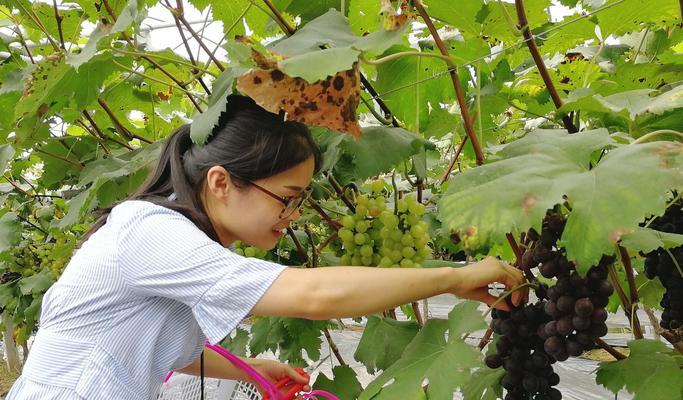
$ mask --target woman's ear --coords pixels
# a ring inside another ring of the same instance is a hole
[[[213,166],[207,171],[206,178],[206,190],[214,196],[220,199],[227,198],[229,191],[234,187],[229,173],[223,166]]]

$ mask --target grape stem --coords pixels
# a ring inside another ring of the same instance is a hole
[[[480,341],[478,345],[479,349],[483,350],[485,346],[489,343],[493,332],[492,321],[491,323]]]
[[[643,339],[643,334],[637,314],[639,299],[638,293],[635,281],[633,268],[631,262],[630,256],[626,248],[622,246],[618,246],[619,254],[625,269],[630,293],[630,300],[632,305],[631,312],[632,317],[631,322],[632,331],[637,339]]]
[[[346,196],[344,192],[339,184],[334,177],[330,171],[327,175],[328,180],[340,199],[341,199],[351,212],[355,213],[355,207],[352,203]]]
[[[634,277],[634,273],[631,262],[630,257],[627,250],[622,246],[618,246],[618,248],[621,260],[626,272],[628,285],[629,285],[630,297],[631,302],[635,304],[639,302],[638,294]]]
[[[631,324],[632,330],[636,339],[643,339],[643,334],[636,314],[632,312],[633,304],[629,298],[626,295],[620,282],[613,264],[609,264],[608,269],[609,277],[613,287],[614,287],[621,302],[624,311]]]
[[[485,319],[497,305],[504,301],[510,296],[517,291],[521,290],[527,287],[537,288],[536,283],[526,282],[514,287],[508,291],[505,292],[500,295],[497,300],[492,303],[489,308],[483,315]],[[466,332],[462,338],[463,341],[469,336],[471,332]]]
[[[324,335],[326,339],[327,340],[331,350],[341,365],[343,366],[347,365],[347,364],[342,357],[342,356],[336,344],[333,340],[330,333],[328,328],[326,326],[323,330]]]
[[[314,268],[318,266],[318,256],[316,246],[314,240],[313,235],[307,222],[305,225],[304,223],[304,230],[306,234],[309,241],[309,246],[311,249],[310,268]]]
[[[521,263],[522,257],[522,253],[514,237],[511,233],[506,233],[506,237],[516,257],[515,266],[523,271],[527,279],[532,282],[538,282],[538,280],[529,268],[524,267]]]
[[[413,312],[414,312],[416,321],[420,327],[424,326],[424,320],[421,313],[419,308],[419,304],[416,302],[412,302],[411,305]]]
[[[291,227],[287,227],[287,232],[290,237],[294,243],[300,255],[305,259],[305,263],[310,266],[310,260],[307,253],[296,236],[293,229]]]
[[[626,356],[619,352],[610,345],[600,338],[595,338],[595,343],[606,351],[616,359],[619,360],[623,360],[627,358]]]
[[[643,304],[643,308],[650,321],[650,322],[654,329],[653,330],[655,340],[660,340],[661,336],[660,337],[659,326],[659,321],[655,315],[651,308],[650,308]]]
[[[328,224],[334,231],[336,231],[340,228],[340,224],[337,222],[331,219],[328,214],[324,211],[316,201],[310,198],[308,200],[309,206],[315,210]]]
[[[672,135],[677,136],[680,141],[683,141],[683,133],[674,130],[666,129],[657,130],[644,135],[632,142],[631,144],[639,144],[648,141],[654,137],[664,134]]]
[[[338,237],[338,235],[337,231],[333,232],[323,241],[323,242],[318,245],[317,250],[319,252],[332,242],[334,240]]]
[[[668,248],[664,248],[664,251],[668,254],[671,259],[673,263],[676,267],[678,271],[681,275],[683,278],[683,270],[677,260]]]

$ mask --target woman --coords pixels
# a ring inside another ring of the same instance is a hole
[[[141,400],[152,399],[166,373],[173,369],[192,374],[200,373],[199,357],[206,339],[215,344],[228,335],[247,314],[322,319],[353,317],[374,313],[444,292],[490,304],[497,299],[486,291],[488,283],[500,282],[511,288],[523,280],[521,272],[492,258],[462,268],[406,269],[385,269],[360,267],[290,268],[271,262],[238,256],[225,247],[238,240],[267,250],[274,247],[287,227],[300,216],[299,209],[308,195],[308,185],[320,165],[320,154],[306,126],[265,111],[248,98],[230,95],[226,109],[204,147],[192,144],[188,125],[180,128],[171,136],[150,179],[131,198],[106,211],[94,227],[61,276],[44,297],[39,330],[20,379],[15,384],[6,399],[107,399]],[[242,371],[210,351],[203,358],[206,376],[249,381]],[[275,361],[244,359],[273,382],[285,377],[306,383],[291,367]]]

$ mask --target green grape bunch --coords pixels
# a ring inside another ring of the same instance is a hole
[[[241,241],[235,241],[234,244],[234,248],[233,253],[246,257],[257,258],[264,259],[268,252],[265,250],[255,247],[249,245]]]
[[[356,199],[356,209],[354,215],[347,215],[342,218],[342,227],[337,234],[342,241],[343,253],[340,261],[342,265],[392,267],[420,267],[422,262],[432,255],[432,251],[429,245],[430,239],[427,231],[428,225],[421,219],[425,212],[425,206],[419,203],[415,197],[410,195],[398,200],[396,207],[396,212],[388,207],[387,200],[383,195],[385,187],[383,180],[377,180],[371,183],[372,195],[359,195]]]
[[[32,276],[44,270],[50,271],[55,280],[59,278],[66,267],[76,246],[76,239],[75,235],[69,234],[64,234],[45,242],[25,239],[12,250],[12,261],[7,263],[10,272],[26,277]]]

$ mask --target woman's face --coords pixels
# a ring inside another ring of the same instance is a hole
[[[203,196],[208,215],[223,245],[227,246],[236,240],[240,240],[250,245],[264,249],[270,249],[274,247],[285,232],[289,225],[301,216],[298,209],[288,216],[281,215],[285,206],[277,197],[287,200],[293,197],[300,196],[310,183],[314,170],[314,159],[311,157],[289,169],[270,177],[256,181],[242,188],[235,186],[226,170],[218,166],[213,167],[208,171]]]

